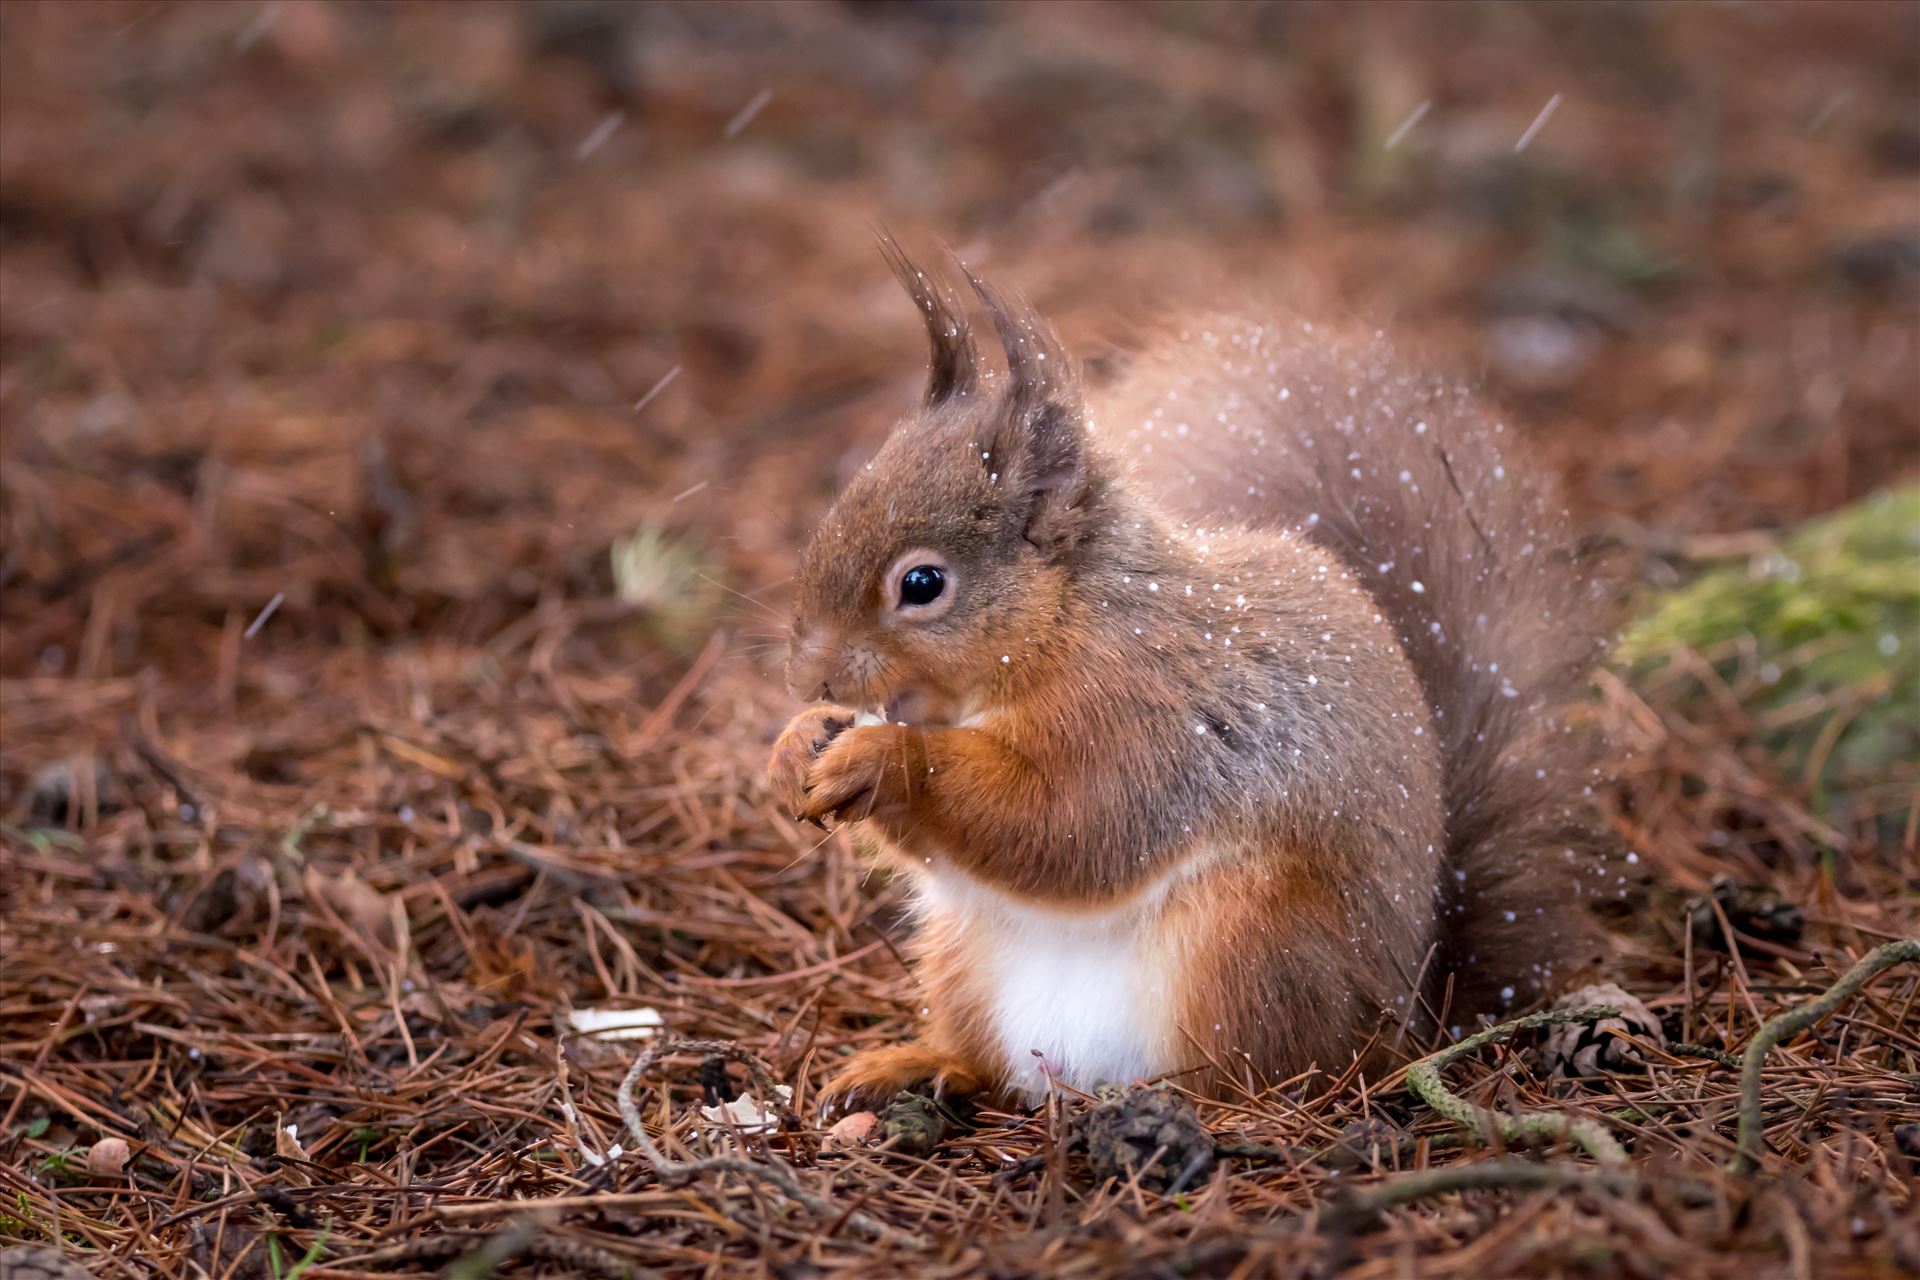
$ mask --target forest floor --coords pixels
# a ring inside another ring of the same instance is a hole
[[[843,1054],[908,1035],[919,1005],[900,959],[900,892],[771,805],[758,771],[791,706],[774,675],[788,580],[808,528],[925,376],[921,331],[874,246],[880,224],[916,248],[948,243],[1049,310],[1082,352],[1124,342],[1156,306],[1254,282],[1296,308],[1377,322],[1436,366],[1473,372],[1561,475],[1582,526],[1632,554],[1639,600],[1717,565],[1767,565],[1783,531],[1920,472],[1920,5],[717,5],[75,4],[0,6],[0,1241],[69,1246],[99,1275],[189,1277],[542,1274],[1879,1276],[1920,1271],[1920,970],[1896,967],[1766,1060],[1758,1168],[1733,1173],[1739,1070],[1711,1056],[1651,1052],[1627,1075],[1552,1081],[1531,1032],[1450,1065],[1449,1087],[1496,1112],[1539,1106],[1595,1117],[1630,1154],[1612,1173],[1571,1147],[1505,1154],[1439,1116],[1404,1082],[1334,1072],[1199,1113],[1222,1156],[1176,1193],[1097,1176],[1067,1140],[1085,1103],[986,1111],[925,1154],[824,1142],[815,1092]],[[1889,687],[1878,669],[1785,714],[1752,708],[1765,666],[1667,643],[1661,660],[1603,671],[1593,703],[1622,750],[1605,806],[1639,873],[1613,917],[1606,973],[1680,1040],[1738,1055],[1767,1018],[1813,997],[1877,945],[1920,932],[1912,759],[1829,779],[1827,749]],[[615,1095],[639,1042],[570,1034],[569,1010],[644,1007],[673,1035],[730,1042],[792,1086],[793,1122],[759,1135],[718,1130],[696,1106],[718,1068],[681,1056],[647,1071],[640,1107],[669,1156],[739,1153],[788,1185],[729,1166],[668,1177],[632,1148]],[[1810,726],[1814,759],[1783,757],[1771,729]],[[1748,888],[1713,907],[1717,875]]]

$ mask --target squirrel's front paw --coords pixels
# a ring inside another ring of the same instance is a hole
[[[775,743],[767,769],[768,779],[775,799],[784,812],[805,819],[807,778],[817,758],[838,736],[853,725],[856,713],[846,708],[823,706],[809,708],[796,715],[787,725]]]
[[[871,725],[848,730],[835,737],[813,762],[804,784],[805,797],[798,812],[803,819],[818,822],[829,815],[843,822],[894,815],[905,802],[908,765],[906,742],[898,725]]]

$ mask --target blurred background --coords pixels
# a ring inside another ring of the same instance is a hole
[[[273,722],[378,677],[400,655],[469,647],[515,658],[558,609],[574,611],[546,659],[626,680],[640,702],[671,686],[714,629],[777,631],[729,589],[775,606],[809,524],[923,376],[921,338],[873,243],[883,225],[925,253],[943,244],[1037,299],[1087,355],[1160,306],[1251,281],[1294,308],[1380,324],[1431,364],[1471,374],[1543,447],[1588,526],[1644,555],[1647,584],[1672,587],[1701,559],[1744,557],[1763,579],[1777,533],[1913,478],[1920,455],[1920,6],[1908,3],[1721,4],[893,3],[421,5],[280,0],[258,5],[8,3],[0,17],[1,670],[13,683],[0,798],[17,798],[49,754],[91,754],[143,706],[153,728],[194,733],[193,765],[221,769],[293,730]],[[1843,683],[1897,669],[1908,712],[1920,698],[1913,601],[1898,619],[1825,600],[1793,620],[1792,650],[1842,624],[1872,635]],[[1757,584],[1659,632],[1711,651],[1768,604]],[[1911,505],[1879,522],[1897,544]]]
[[[1808,906],[1813,928],[1912,931],[1920,622],[1920,4],[791,2],[783,4],[8,3],[0,11],[0,780],[17,959],[55,980],[66,945],[95,938],[125,988],[183,981],[180,1001],[102,1017],[219,1022],[190,973],[211,936],[338,948],[411,921],[415,963],[488,1017],[499,999],[642,994],[687,1027],[766,1038],[798,1017],[793,993],[719,994],[709,978],[802,969],[890,930],[837,841],[822,854],[764,803],[756,771],[789,706],[770,680],[787,581],[806,530],[924,379],[923,335],[874,245],[883,225],[922,253],[946,244],[1053,313],[1076,350],[1093,357],[1168,304],[1252,285],[1300,310],[1380,325],[1429,363],[1472,375],[1560,473],[1582,526],[1632,555],[1634,627],[1595,704],[1629,751],[1609,811],[1649,873],[1629,950],[1647,967],[1679,954],[1687,900],[1724,872]],[[906,1012],[896,969],[823,1005],[846,1036]],[[248,1115],[245,1083],[214,1094]]]

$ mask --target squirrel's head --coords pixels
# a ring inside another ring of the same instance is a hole
[[[1106,504],[1104,469],[1091,454],[1077,377],[1052,329],[1027,306],[968,275],[1005,350],[1005,374],[982,366],[964,313],[948,291],[884,241],[895,273],[923,312],[932,347],[932,371],[924,401],[898,424],[874,459],[848,484],[806,548],[800,572],[787,673],[789,689],[802,700],[829,700],[903,720],[947,722],[996,702],[1039,661]]]

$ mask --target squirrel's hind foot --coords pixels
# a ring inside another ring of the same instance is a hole
[[[899,1091],[930,1087],[937,1097],[964,1097],[981,1092],[988,1083],[984,1073],[955,1055],[918,1042],[868,1049],[853,1056],[822,1091],[822,1106],[843,1113],[884,1107]]]

